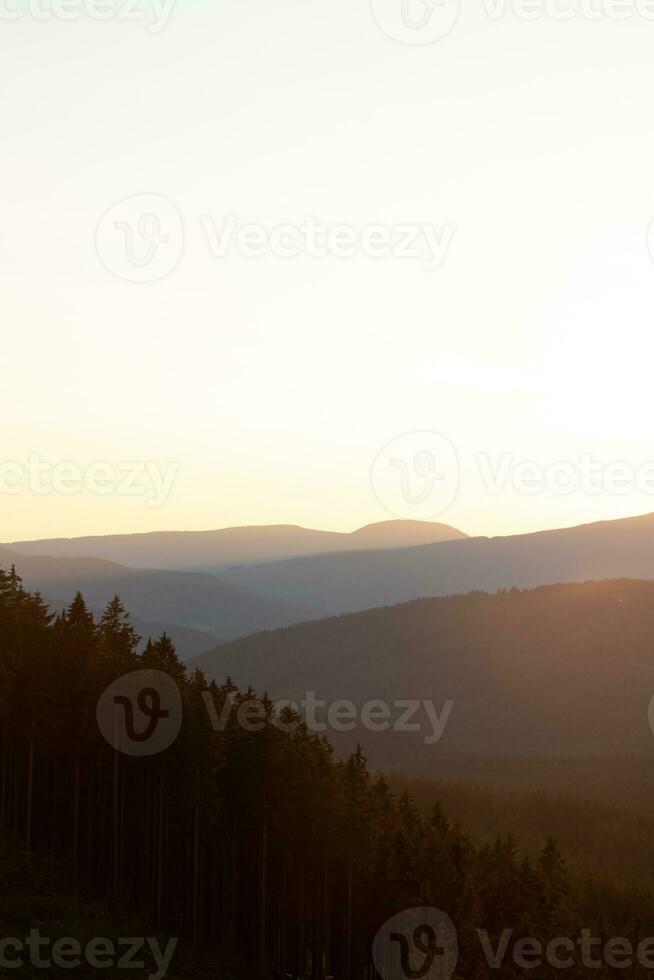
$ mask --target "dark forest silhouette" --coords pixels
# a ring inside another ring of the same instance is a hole
[[[208,689],[218,709],[228,695],[239,703],[256,698],[252,691],[238,693],[231,682],[208,684],[200,671],[189,676],[165,634],[137,655],[138,638],[118,597],[111,602],[97,624],[79,594],[64,613],[54,617],[38,594],[27,594],[14,570],[0,573],[0,685],[1,739],[0,820],[5,838],[30,853],[65,859],[72,879],[116,904],[134,903],[161,934],[182,936],[185,949],[222,951],[248,962],[247,976],[370,978],[375,975],[370,956],[372,937],[389,917],[406,908],[429,905],[445,910],[457,925],[461,954],[458,975],[469,978],[491,976],[474,932],[478,926],[497,938],[505,928],[546,940],[594,924],[582,919],[556,844],[550,839],[534,862],[522,858],[515,840],[507,835],[486,846],[476,846],[435,806],[424,816],[408,794],[393,795],[383,778],[372,776],[360,749],[345,760],[336,760],[327,741],[299,725],[289,734],[272,725],[272,703],[265,697],[258,699],[267,717],[264,729],[253,733],[239,726],[234,711],[224,732],[213,731],[201,694]],[[184,703],[184,725],[174,745],[161,755],[144,759],[120,755],[103,740],[96,726],[96,704],[107,685],[126,672],[146,667],[164,671],[177,682]]]

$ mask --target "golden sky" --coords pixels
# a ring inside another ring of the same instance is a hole
[[[385,491],[375,494],[370,472],[381,449],[408,432],[440,433],[456,448],[459,492],[444,512],[402,511],[445,521],[472,533],[507,533],[653,511],[654,486],[601,481],[599,493],[577,484],[565,494],[543,486],[529,493],[512,478],[495,494],[483,483],[480,462],[573,466],[586,454],[606,468],[624,462],[634,474],[654,457],[650,420],[654,265],[647,251],[647,230],[654,213],[654,141],[651,130],[654,23],[515,18],[491,22],[482,5],[466,5],[452,34],[425,47],[402,44],[382,33],[366,2],[302,0],[206,3],[179,1],[164,29],[154,34],[138,21],[38,21],[28,16],[2,25],[0,157],[4,195],[0,250],[3,463],[14,479],[30,457],[87,471],[92,464],[175,466],[176,479],[159,507],[145,494],[43,491],[0,492],[0,540],[161,529],[198,529],[236,524],[291,523],[344,530],[391,516]],[[170,273],[151,282],[126,281],[111,268],[125,213],[116,210],[97,239],[98,224],[117,203],[148,195],[167,201],[184,230]],[[376,255],[364,236],[372,227],[392,236],[408,226],[450,235],[440,267],[426,270],[424,256]],[[358,235],[352,256],[313,254],[299,230],[308,219]],[[206,230],[222,231],[230,217],[269,236],[259,258],[237,244],[220,257]],[[294,229],[301,240],[299,254],[281,254]]]

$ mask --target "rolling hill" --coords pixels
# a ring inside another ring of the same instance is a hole
[[[130,612],[140,632],[160,632],[164,627],[178,644],[180,654],[187,657],[229,638],[301,620],[304,610],[257,596],[238,586],[224,582],[212,574],[127,568],[114,563],[94,558],[64,559],[41,556],[26,556],[0,547],[0,567],[7,569],[14,563],[28,590],[39,591],[54,603],[69,603],[78,590],[82,592],[90,608],[101,609],[117,594]]]
[[[94,557],[142,568],[220,572],[233,566],[255,564],[303,555],[369,549],[396,548],[466,538],[465,534],[447,525],[420,521],[389,521],[369,525],[351,533],[318,531],[295,526],[266,526],[236,527],[204,532],[159,532],[146,534],[118,535],[16,542],[5,545],[13,551],[30,556],[46,555],[62,558]]]
[[[309,691],[329,704],[344,698],[360,706],[376,699],[395,706],[399,700],[432,700],[439,714],[447,700],[454,704],[439,743],[424,744],[431,731],[422,711],[420,732],[371,731],[359,724],[351,733],[339,735],[330,730],[329,737],[345,749],[360,741],[375,766],[397,766],[417,772],[450,772],[454,757],[603,757],[653,753],[654,738],[648,724],[648,703],[654,692],[654,582],[620,580],[549,586],[530,591],[512,590],[495,594],[478,593],[424,600],[308,623],[230,642],[194,662],[220,683],[229,675],[242,688],[250,684],[274,698],[289,698],[298,703]]]
[[[477,589],[492,591],[513,586],[528,588],[550,583],[627,577],[645,579],[654,578],[654,514],[641,517],[584,525],[572,528],[497,538],[478,537],[400,549],[331,555],[323,554],[230,571],[223,576],[225,580],[271,599],[294,603],[310,611],[314,618],[394,604],[421,597],[451,595]]]

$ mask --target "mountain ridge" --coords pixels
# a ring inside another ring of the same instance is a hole
[[[587,579],[654,578],[654,513],[646,515],[515,535],[488,537],[481,536],[396,549],[307,556],[231,570],[223,575],[224,580],[247,587],[268,598],[289,600],[311,610],[313,618],[322,618],[384,605],[392,605],[421,597],[452,595],[478,589],[490,591],[513,587],[530,588],[562,581],[582,581]]]
[[[431,543],[466,538],[464,532],[444,524],[420,521],[385,521],[370,524],[351,532],[323,531],[290,524],[234,527],[205,531],[160,531],[121,535],[107,535],[11,542],[1,546],[28,555],[49,555],[60,558],[95,557],[132,567],[185,571],[210,571],[218,573],[238,565],[255,564],[304,555],[355,550],[362,546],[358,542],[365,541],[368,548],[385,548],[399,544]]]

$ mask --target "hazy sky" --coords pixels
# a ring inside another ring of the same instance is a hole
[[[344,530],[391,516],[435,517],[473,533],[505,533],[654,511],[652,415],[654,272],[646,237],[654,212],[654,22],[624,0],[630,19],[616,20],[608,1],[597,19],[589,19],[589,0],[558,0],[534,20],[465,0],[451,33],[429,45],[428,33],[454,0],[432,11],[420,0],[405,12],[415,26],[402,27],[400,0],[255,0],[178,0],[168,21],[142,0],[146,20],[126,20],[123,0],[104,0],[109,19],[64,20],[50,0],[0,0],[0,160],[3,200],[0,234],[2,417],[0,540],[155,529],[197,529],[247,523],[293,523]],[[127,464],[175,467],[176,477],[163,504],[152,507],[154,494],[98,493],[87,468],[98,461],[118,472]],[[35,458],[47,465],[70,463],[80,471],[80,493],[62,493],[43,470],[38,484],[20,470]],[[406,436],[375,460],[386,445],[409,433],[438,433],[448,441],[431,501],[420,492],[438,436]],[[324,256],[306,230],[306,218],[341,235]],[[376,255],[412,233],[421,256]],[[509,475],[492,489],[483,474],[503,461]],[[231,246],[221,258],[219,240],[229,215],[235,228]],[[575,475],[583,457],[598,465],[594,479]],[[537,478],[513,468],[530,461],[544,469]],[[246,224],[256,228],[241,248],[236,237]],[[132,280],[121,278],[129,245]],[[153,234],[161,251],[147,262]],[[406,476],[407,493],[392,484]]]

